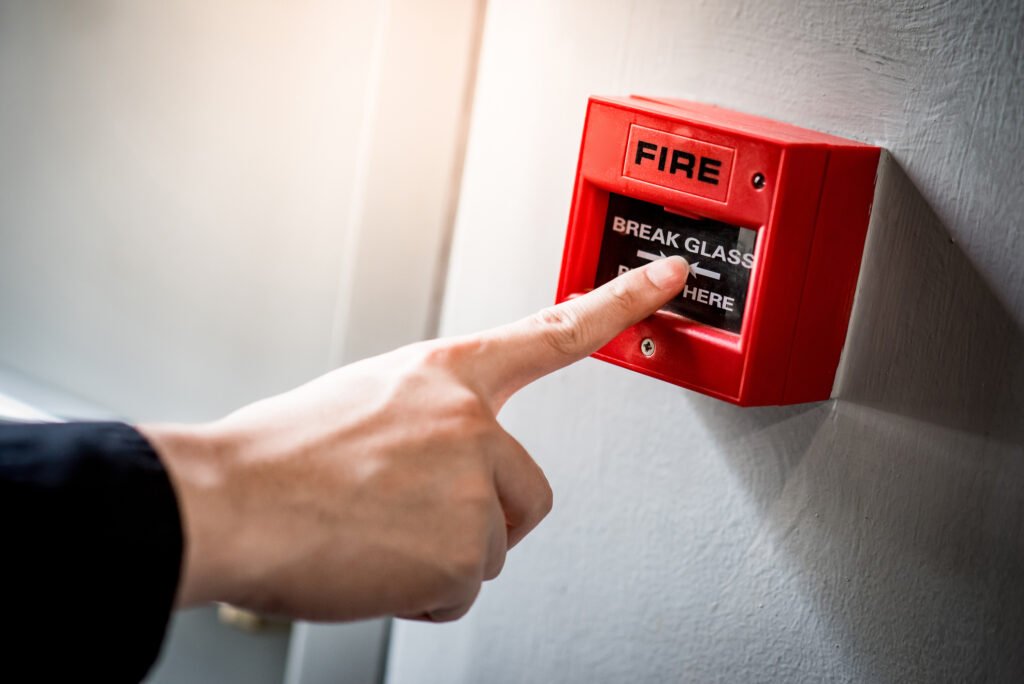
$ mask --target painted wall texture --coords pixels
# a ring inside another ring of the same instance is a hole
[[[130,0],[0,0],[0,365],[134,419],[205,420],[305,381],[332,367],[434,334],[466,126],[468,90],[479,35],[478,0],[437,0],[430,2],[343,0],[237,0],[140,3]]]
[[[0,10],[0,363],[134,419],[208,420],[250,400],[287,388],[328,369],[341,263],[345,260],[353,192],[360,132],[376,10],[372,3],[313,0],[298,12],[274,1],[145,3],[117,0],[39,3],[4,0]]]
[[[545,467],[557,499],[551,517],[510,556],[505,570],[463,621],[442,626],[401,623],[395,627],[389,682],[909,682],[1024,681],[1024,252],[1020,163],[1024,125],[1024,5],[1018,2],[628,2],[492,0],[489,7],[441,332],[454,334],[504,322],[550,303],[555,287],[587,95],[645,93],[704,100],[883,145],[892,152],[881,168],[873,222],[836,401],[785,408],[741,409],[589,359],[533,385],[511,401],[500,418]]]

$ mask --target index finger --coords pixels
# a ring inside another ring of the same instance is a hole
[[[495,408],[499,408],[511,395],[534,380],[588,356],[602,347],[624,330],[654,313],[681,290],[690,272],[687,262],[681,256],[671,256],[625,273],[589,293],[545,309],[527,318],[483,332],[477,337],[480,353],[473,369],[474,379]]]

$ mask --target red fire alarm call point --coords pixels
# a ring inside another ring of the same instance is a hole
[[[792,404],[829,398],[845,338],[868,224],[880,148],[754,116],[688,101],[634,97],[591,97],[585,124],[557,297],[560,302],[605,283],[624,271],[669,255],[682,255],[691,266],[685,289],[662,310],[623,333],[595,354],[597,358],[740,405]]]

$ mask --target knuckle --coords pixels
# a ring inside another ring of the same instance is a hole
[[[475,594],[484,578],[485,571],[486,549],[475,543],[469,543],[464,545],[460,552],[453,553],[449,559],[447,573],[449,580],[449,590],[448,597],[454,601],[462,601]]]
[[[550,513],[553,507],[553,491],[547,479],[542,475],[541,493],[538,497],[536,512],[538,521],[542,519]]]
[[[496,422],[481,397],[467,388],[460,391],[450,391],[443,400],[442,411],[443,418],[436,426],[442,436],[455,440],[476,444],[479,450],[487,441],[495,426]]]
[[[484,581],[492,580],[499,576],[503,568],[505,561],[505,554],[501,553],[489,563],[483,577]]]
[[[415,365],[420,368],[442,368],[447,367],[451,364],[453,355],[451,347],[443,341],[435,340],[415,344]]]
[[[608,294],[610,301],[618,308],[626,312],[631,312],[635,310],[639,304],[639,300],[637,292],[628,286],[624,279],[616,279],[610,283]]]
[[[527,511],[532,521],[536,523],[543,519],[553,508],[553,490],[548,479],[540,465],[524,451],[526,467],[532,471],[531,478],[531,497]]]
[[[475,601],[475,596],[453,607],[431,611],[426,615],[430,621],[436,623],[443,623],[456,621],[467,614]]]
[[[450,392],[447,403],[448,412],[469,422],[479,423],[481,427],[489,427],[492,416],[481,396],[468,387],[457,387]]]
[[[533,495],[526,509],[523,522],[527,523],[531,527],[541,522],[550,512],[553,506],[553,492],[547,480],[542,475],[539,481],[534,488]]]
[[[469,356],[477,351],[480,342],[471,337],[455,337],[427,341],[416,344],[419,365],[428,367],[450,369],[457,367]]]
[[[586,338],[584,327],[584,323],[575,307],[570,304],[563,304],[543,309],[534,315],[534,319],[541,332],[543,340],[558,353],[568,356],[575,355]]]

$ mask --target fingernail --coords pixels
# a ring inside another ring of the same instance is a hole
[[[688,276],[689,267],[685,259],[680,256],[675,255],[655,261],[646,268],[647,278],[659,289],[679,288]]]

